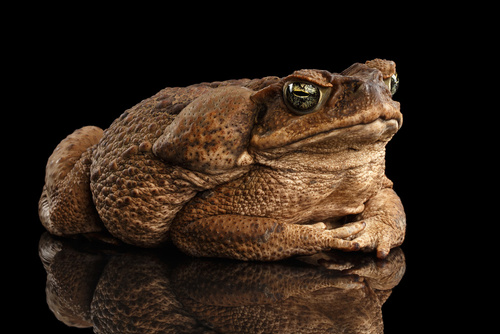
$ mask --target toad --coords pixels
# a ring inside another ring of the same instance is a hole
[[[142,247],[159,247],[172,243],[185,253],[195,256],[271,261],[333,249],[348,251],[375,251],[380,259],[388,256],[390,249],[403,243],[406,221],[403,206],[385,173],[385,146],[403,124],[399,103],[392,99],[398,84],[394,61],[375,59],[364,64],[356,63],[340,73],[333,73],[323,70],[299,70],[283,78],[240,79],[164,89],[126,111],[105,130],[92,126],[78,129],[59,144],[47,162],[45,183],[39,205],[40,221],[50,233],[60,236],[82,235],[110,242],[121,242]]]

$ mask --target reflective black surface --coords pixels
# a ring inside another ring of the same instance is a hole
[[[412,11],[397,14],[400,38],[384,34],[381,20],[349,19],[343,23],[335,19],[341,13],[331,6],[304,24],[304,16],[291,19],[289,15],[271,15],[246,23],[239,17],[228,25],[226,17],[217,24],[212,15],[206,15],[211,25],[194,27],[187,10],[182,25],[171,19],[173,12],[157,11],[157,26],[152,26],[151,7],[143,16],[147,21],[142,31],[135,19],[125,18],[123,27],[109,23],[116,11],[103,15],[101,25],[95,19],[95,7],[79,19],[60,10],[33,11],[37,19],[27,20],[26,11],[18,22],[23,26],[24,36],[12,35],[18,44],[5,46],[6,54],[13,54],[18,62],[6,63],[13,70],[6,74],[7,85],[4,130],[4,154],[2,159],[5,202],[2,229],[2,271],[4,294],[2,319],[8,331],[60,333],[93,333],[93,329],[70,327],[58,319],[48,306],[46,293],[47,273],[38,254],[43,229],[38,218],[37,206],[44,182],[44,172],[47,159],[60,140],[79,127],[92,124],[106,129],[123,111],[166,87],[183,86],[206,81],[261,77],[269,75],[284,76],[299,68],[316,68],[339,71],[352,64],[379,57],[394,60],[403,81],[394,99],[400,101],[404,119],[403,127],[387,147],[387,173],[407,212],[408,231],[402,248],[406,262],[405,274],[381,307],[384,333],[448,333],[453,328],[476,330],[480,324],[487,324],[490,317],[471,315],[469,309],[481,308],[480,303],[463,302],[472,296],[487,297],[494,295],[484,277],[494,270],[478,272],[478,268],[494,268],[494,254],[485,254],[483,243],[496,244],[474,228],[490,221],[482,219],[467,220],[463,211],[487,210],[489,206],[473,206],[469,201],[479,193],[465,190],[464,184],[478,184],[475,172],[462,166],[466,160],[482,168],[484,159],[471,158],[471,148],[483,147],[472,143],[469,149],[471,124],[480,123],[486,114],[471,114],[467,108],[449,104],[488,99],[486,95],[473,95],[467,90],[477,84],[473,77],[475,64],[488,64],[488,58],[477,62],[460,56],[468,47],[460,34],[459,52],[449,52],[448,37],[457,30],[446,23],[444,31],[430,21],[428,9],[423,17]],[[131,270],[144,263],[144,272],[154,269],[153,262],[167,274],[159,274],[157,290],[169,291],[188,312],[183,319],[196,319],[198,328],[208,327],[210,319],[203,307],[210,298],[199,289],[189,294],[172,283],[183,267],[186,274],[191,265],[188,258],[172,250],[145,256],[121,250],[91,251],[71,243],[55,253],[68,258],[67,273],[94,282],[95,286],[80,287],[76,315],[87,314],[97,300],[99,283],[120,260]],[[363,273],[350,273],[338,268],[326,269],[292,260],[278,265],[327,274],[338,285],[320,290],[335,290],[337,298],[344,292],[374,291],[367,295],[357,295],[358,301],[375,295],[381,305],[381,290]],[[284,307],[296,305],[311,310],[311,299],[299,301],[300,294],[288,294],[253,283],[257,302],[270,295]],[[303,39],[294,27],[312,27],[317,39]],[[263,321],[274,319],[255,305],[247,303]],[[362,289],[340,288],[340,279],[351,279],[350,285],[364,285]],[[227,34],[243,26],[248,29],[230,41]],[[136,282],[123,282],[129,275],[114,277],[126,289]],[[207,287],[217,286],[204,267]],[[107,295],[120,302],[117,290]],[[352,22],[363,25],[359,31],[352,30]],[[226,289],[240,299],[239,289]],[[211,295],[223,300],[214,287]],[[294,38],[292,43],[281,39],[286,35]],[[481,247],[470,244],[472,240],[481,241]],[[228,304],[212,305],[216,311]],[[453,59],[461,60],[460,67],[452,63]],[[416,29],[425,21],[426,30]],[[459,118],[467,124],[453,124]],[[470,282],[472,278],[480,279],[483,283]],[[489,267],[479,263],[487,258]],[[196,276],[184,274],[193,281]],[[219,275],[230,272],[224,268]],[[275,22],[279,16],[285,22]],[[363,281],[352,279],[353,274]]]
[[[79,241],[56,238],[46,233],[40,238],[39,251],[40,259],[47,274],[46,297],[48,307],[58,321],[70,327],[93,328],[94,333],[384,333],[383,306],[403,277],[406,266],[402,249],[394,249],[385,261],[377,260],[374,254],[331,252],[274,263],[245,262],[215,259],[198,259],[187,257],[174,249],[162,250],[148,250],[133,248],[116,248]]]

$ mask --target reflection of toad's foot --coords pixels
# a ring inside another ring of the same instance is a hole
[[[382,290],[386,290],[391,289],[399,283],[405,272],[405,259],[403,251],[399,248],[395,248],[391,252],[385,259],[377,259],[370,254],[342,253],[335,251],[320,253],[309,256],[301,257],[300,260],[314,265],[318,265],[330,270],[340,271],[345,274],[356,275],[370,281],[370,286]]]

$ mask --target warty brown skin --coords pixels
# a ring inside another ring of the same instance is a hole
[[[200,84],[182,88],[167,88],[125,112],[105,132],[95,127],[85,127],[76,131],[58,145],[47,165],[46,180],[39,207],[41,222],[50,233],[63,236],[85,234],[111,242],[115,239],[142,247],[159,247],[171,241],[184,252],[193,255],[269,261],[331,249],[377,251],[377,257],[385,258],[390,250],[403,242],[406,222],[402,204],[385,175],[385,146],[402,125],[402,116],[385,83],[395,72],[395,62],[376,59],[363,64],[355,64],[339,74],[316,70],[300,70],[285,78],[270,77]],[[319,94],[309,110],[300,110],[294,101],[308,99],[300,89],[293,91],[293,100],[284,91],[296,83],[305,84]]]

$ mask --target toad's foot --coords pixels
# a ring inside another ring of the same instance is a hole
[[[383,259],[387,257],[391,249],[402,244],[405,235],[406,219],[405,214],[400,199],[392,189],[384,189],[366,203],[364,212],[357,216],[358,222],[364,222],[367,227],[349,241],[339,245],[338,249],[348,251],[359,249],[367,252],[376,250],[378,258]]]

